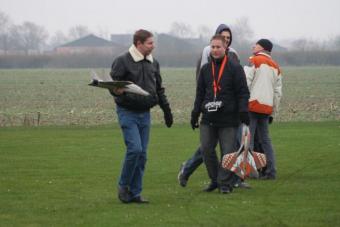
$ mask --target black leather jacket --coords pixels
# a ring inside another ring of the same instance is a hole
[[[158,104],[159,104],[162,109],[166,110],[170,108],[162,84],[162,80],[160,74],[159,64],[154,58],[152,63],[146,59],[136,62],[134,60],[129,52],[127,52],[122,55],[118,57],[114,60],[112,65],[110,74],[113,80],[123,80],[130,81],[136,84],[151,94],[148,96],[144,96],[131,93],[124,93],[121,95],[117,96],[110,92],[114,97],[115,101],[117,105],[133,111],[146,111]]]

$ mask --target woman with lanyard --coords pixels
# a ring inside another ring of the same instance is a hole
[[[249,126],[248,105],[249,93],[245,75],[242,67],[236,61],[228,61],[224,37],[220,35],[216,35],[212,37],[210,44],[211,48],[211,61],[205,64],[202,68],[199,75],[196,91],[196,96],[194,104],[194,108],[191,115],[191,124],[192,128],[196,128],[200,127],[200,140],[205,164],[212,184],[216,184],[222,194],[230,193],[233,188],[232,186],[235,180],[235,175],[231,172],[223,169],[215,151],[218,142],[221,149],[221,157],[226,153],[233,152],[236,130],[241,122]],[[202,118],[199,127],[198,122],[201,112]]]

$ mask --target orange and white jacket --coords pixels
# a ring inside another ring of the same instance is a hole
[[[249,107],[249,111],[263,114],[274,115],[278,112],[279,108],[280,101],[282,94],[282,78],[280,69],[277,63],[268,54],[263,52],[260,52],[250,57],[249,60],[250,66],[245,66],[244,69],[247,79],[247,84],[250,92]]]

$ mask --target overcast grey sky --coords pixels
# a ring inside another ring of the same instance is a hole
[[[104,31],[108,33],[121,33],[132,32],[139,28],[143,28],[159,32],[168,32],[173,21],[182,22],[190,25],[195,29],[200,25],[206,25],[215,30],[216,26],[221,23],[232,24],[241,17],[247,17],[251,26],[255,33],[255,38],[265,37],[278,40],[302,38],[310,38],[316,40],[324,40],[340,34],[340,0],[285,0],[281,1],[269,0],[235,0],[231,1],[225,0],[171,0],[167,1],[157,0],[142,0],[136,1],[126,0],[28,0],[0,0],[0,10],[7,14],[16,25],[26,21],[30,21],[45,27],[52,36],[58,29],[66,33],[70,27],[77,25],[84,25],[93,31]]]

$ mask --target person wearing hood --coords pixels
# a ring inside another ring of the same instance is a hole
[[[180,186],[185,187],[190,177],[194,172],[203,162],[203,156],[202,151],[200,146],[198,148],[190,159],[181,164],[180,170],[178,174],[178,179]],[[239,63],[239,58],[237,52],[232,48],[230,46],[232,42],[232,34],[231,30],[228,26],[224,24],[220,24],[217,28],[215,34],[216,35],[221,34],[225,39],[226,49],[226,53],[229,60],[234,62]],[[196,71],[196,81],[198,80],[198,76],[202,66],[212,60],[210,55],[211,49],[210,44],[203,49],[202,54],[197,64]],[[208,187],[203,190],[206,191],[211,191],[217,188],[217,185],[214,183],[210,183]],[[241,187],[245,187],[250,188],[246,183],[239,182],[235,179],[236,186]]]
[[[240,62],[238,54],[236,50],[231,47],[230,47],[232,43],[232,33],[230,27],[224,24],[220,24],[217,28],[215,32],[215,35],[219,34],[223,36],[225,39],[227,47],[227,53],[228,57],[230,60]],[[210,45],[207,45],[203,50],[201,55],[197,63],[196,70],[196,81],[198,80],[198,76],[200,70],[204,64],[208,63],[209,60],[211,60],[210,54],[211,50]]]
[[[273,46],[272,42],[267,39],[259,39],[253,47],[253,55],[249,59],[249,66],[245,66],[244,70],[246,74],[248,87],[250,91],[249,107],[250,119],[250,132],[253,136],[255,132],[261,139],[262,144],[261,144],[267,159],[267,166],[264,175],[260,177],[261,179],[272,180],[276,179],[276,168],[274,151],[269,134],[269,124],[271,124],[274,116],[278,113],[279,106],[282,94],[282,78],[281,71],[278,64],[271,58],[271,53]],[[250,149],[254,149],[254,136],[251,137]]]
[[[227,47],[225,44],[225,38],[219,34],[212,37],[210,44],[211,46],[211,60],[202,66],[198,77],[194,107],[191,114],[191,125],[193,129],[200,127],[200,141],[203,158],[211,183],[205,191],[210,192],[219,187],[220,193],[225,194],[232,192],[234,185],[235,173],[222,168],[221,162],[218,158],[215,149],[218,142],[221,149],[221,157],[234,150],[237,129],[241,123],[249,125],[248,106],[249,92],[245,75],[242,66],[238,63],[229,59],[227,55]],[[202,117],[199,125],[199,118],[202,113]]]

